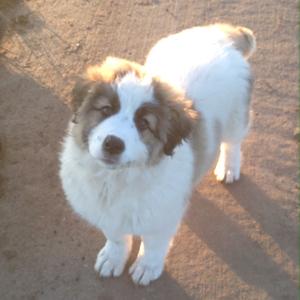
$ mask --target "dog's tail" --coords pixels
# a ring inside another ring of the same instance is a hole
[[[248,58],[255,52],[256,48],[256,40],[254,35],[252,31],[249,29],[245,27],[236,27],[236,32],[234,36],[233,37],[233,41],[236,48],[240,51],[241,51],[244,57]]]
[[[218,26],[220,30],[224,32],[230,40],[232,40],[234,47],[242,53],[245,58],[249,58],[255,51],[256,47],[256,40],[254,35],[252,31],[249,29],[245,27],[228,25],[229,24],[216,24],[216,26]]]

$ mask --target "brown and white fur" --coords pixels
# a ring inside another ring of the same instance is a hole
[[[218,24],[205,27],[191,28],[161,40],[151,49],[144,66],[126,60],[109,57],[101,65],[89,68],[85,76],[74,87],[71,105],[73,114],[63,146],[60,175],[67,200],[78,214],[103,231],[108,241],[97,256],[95,269],[103,277],[120,275],[123,271],[131,249],[132,235],[140,236],[142,241],[138,257],[129,270],[135,283],[146,285],[161,275],[170,243],[184,214],[192,189],[209,169],[220,150],[220,154],[215,173],[218,179],[229,183],[240,178],[240,146],[249,128],[249,111],[252,80],[250,68],[245,58],[251,54],[255,47],[254,36],[249,29]]]

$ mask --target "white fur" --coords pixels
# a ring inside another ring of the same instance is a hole
[[[129,270],[135,283],[146,285],[160,276],[170,243],[180,222],[193,187],[194,168],[201,168],[194,165],[195,158],[190,142],[185,142],[176,147],[173,157],[165,156],[157,165],[149,166],[143,163],[146,158],[146,149],[139,138],[132,119],[135,111],[143,103],[152,100],[151,80],[142,83],[130,74],[115,87],[121,100],[121,108],[119,113],[107,119],[92,130],[89,139],[89,152],[79,148],[71,135],[66,136],[62,153],[60,174],[67,199],[78,214],[103,231],[108,241],[98,255],[95,267],[101,276],[117,276],[122,273],[131,248],[131,235],[142,236],[142,243],[137,260]],[[207,157],[217,152],[222,141],[221,155],[216,171],[217,179],[231,182],[239,178],[240,170],[240,144],[247,131],[245,118],[248,108],[250,70],[247,62],[222,32],[205,27],[187,30],[159,41],[149,53],[145,66],[153,75],[157,75],[174,86],[183,90],[200,112],[207,128]],[[123,139],[126,143],[126,149],[120,162],[124,167],[113,169],[106,168],[100,161],[101,157],[100,149],[103,140],[107,134],[113,134]],[[218,125],[221,130],[220,137],[217,138],[215,127]],[[203,161],[206,170],[210,167],[207,162]],[[127,166],[131,162],[138,163]]]
[[[220,154],[217,165],[214,171],[217,180],[220,181],[226,180],[226,183],[231,183],[239,179],[240,177],[241,154],[241,153],[240,149],[241,145],[240,143],[235,144],[229,143],[222,143],[220,149]]]
[[[145,65],[149,72],[164,79],[172,85],[182,88],[187,96],[193,100],[195,106],[205,120],[208,133],[208,154],[215,153],[215,149],[221,141],[224,149],[234,148],[234,154],[230,151],[221,151],[220,157],[215,172],[217,179],[230,183],[239,178],[240,170],[240,143],[247,133],[249,125],[247,119],[249,108],[248,104],[250,95],[251,74],[249,65],[240,52],[233,47],[233,42],[216,26],[191,28],[170,36],[161,40],[153,47],[148,55]],[[221,127],[221,134],[220,141],[215,135],[216,124]]]

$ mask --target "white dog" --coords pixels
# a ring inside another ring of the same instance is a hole
[[[218,162],[215,171],[217,180],[230,183],[240,178],[241,143],[247,133],[249,125],[249,110],[252,81],[251,71],[246,59],[255,50],[255,38],[249,29],[221,24],[217,24],[205,27],[194,27],[160,40],[151,50],[144,66],[125,60],[109,57],[102,65],[89,68],[85,77],[75,85],[71,106],[74,114],[63,144],[60,174],[66,197],[77,213],[101,230],[107,238],[107,242],[98,255],[95,266],[96,271],[103,277],[119,276],[123,271],[131,249],[133,235],[141,236],[142,241],[138,257],[129,270],[135,283],[146,285],[161,275],[170,243],[180,223],[193,188],[211,166],[220,150]]]

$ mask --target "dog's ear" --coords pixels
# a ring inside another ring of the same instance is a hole
[[[194,109],[192,105],[192,101],[184,98],[183,92],[177,91],[166,83],[163,82],[157,78],[154,78],[152,82],[154,92],[154,96],[159,103],[162,108],[163,114],[163,120],[161,125],[162,134],[161,138],[164,143],[163,151],[167,155],[172,155],[175,147],[180,144],[183,140],[187,139],[195,125],[198,118],[198,112]]]
[[[187,139],[191,133],[194,126],[198,118],[198,114],[193,108],[192,110],[191,104],[189,100],[180,100],[180,103],[175,103],[171,104],[169,116],[169,121],[167,134],[166,139],[163,150],[166,155],[172,155],[174,150],[176,146],[182,143],[182,141]]]
[[[96,81],[100,81],[110,83],[114,81],[118,78],[121,78],[129,72],[133,72],[137,77],[143,77],[144,73],[143,67],[139,64],[128,60],[115,57],[107,57],[101,65],[90,66],[87,70],[87,77],[92,80]]]
[[[79,79],[78,79],[74,86],[71,93],[71,97],[70,106],[73,113],[73,115],[72,122],[76,123],[77,121],[77,115],[78,111],[87,95],[93,84],[93,82],[87,79],[81,78]]]

